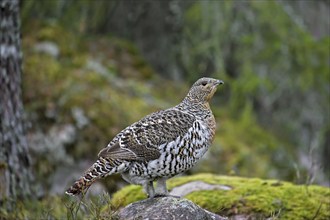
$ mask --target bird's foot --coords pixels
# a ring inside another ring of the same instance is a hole
[[[155,198],[162,197],[166,197],[170,195],[168,194],[155,194],[154,198],[155,196]]]
[[[178,199],[182,197],[174,195],[168,194],[155,194],[154,198],[167,197],[171,197],[178,198]]]

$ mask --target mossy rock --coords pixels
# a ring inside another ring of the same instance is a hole
[[[225,190],[221,189],[211,190],[200,190],[192,192],[184,196],[198,205],[212,212],[225,216],[247,215],[262,219],[270,217],[284,219],[330,219],[330,189],[326,187],[311,185],[296,185],[292,183],[275,180],[266,180],[255,178],[249,178],[226,176],[207,174],[199,174],[191,176],[173,178],[168,181],[168,186],[170,190],[176,187],[195,181],[201,181],[208,184],[226,186]],[[123,207],[133,202],[146,198],[140,186],[131,185],[124,188],[113,195],[112,202],[115,207]]]

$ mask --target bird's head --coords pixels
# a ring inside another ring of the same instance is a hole
[[[187,97],[185,98],[187,99],[191,102],[200,102],[204,103],[209,101],[213,96],[216,91],[218,85],[223,84],[223,81],[211,78],[204,77],[199,79],[198,79],[192,86],[188,93]]]

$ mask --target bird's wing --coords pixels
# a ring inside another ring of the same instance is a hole
[[[118,134],[108,146],[100,151],[99,157],[120,159],[136,161],[136,160],[145,161],[153,160],[159,158],[160,154],[158,147],[162,144],[168,143],[175,140],[177,137],[182,136],[187,133],[188,129],[192,127],[195,120],[195,116],[173,109],[168,110],[160,111],[147,116],[144,118],[128,127]]]

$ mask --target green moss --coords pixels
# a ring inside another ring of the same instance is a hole
[[[54,24],[51,25],[47,24],[49,25],[44,25],[37,31],[36,36],[36,40],[41,41],[50,41],[54,42],[59,46],[60,52],[62,56],[71,56],[75,54],[75,52],[78,48],[79,44],[79,40],[74,33],[67,31],[62,27],[58,25]]]
[[[47,219],[56,217],[57,218],[65,218],[66,216],[66,209],[63,203],[63,200],[59,197],[53,196],[55,197],[49,197],[42,200],[34,200],[18,201],[16,205],[15,210],[14,212],[5,212],[7,211],[1,209],[0,212],[0,218],[3,219]]]
[[[142,192],[142,187],[137,185],[130,185],[128,186],[127,186],[122,189],[114,194],[111,201],[112,201],[112,204],[116,207],[123,207],[131,203],[132,202],[141,200],[147,198],[145,193]]]
[[[159,109],[156,102],[146,102],[144,97],[151,97],[151,88],[141,81],[135,79],[150,78],[153,74],[153,70],[143,59],[136,48],[131,42],[111,37],[84,39],[54,24],[43,24],[36,22],[33,26],[34,30],[29,30],[23,41],[23,49],[25,54],[24,69],[23,91],[25,106],[28,112],[37,116],[38,125],[44,128],[46,133],[50,125],[55,121],[59,124],[75,123],[72,117],[72,109],[77,107],[82,109],[90,122],[84,129],[80,130],[78,143],[75,144],[75,148],[70,150],[75,156],[80,158],[90,155],[95,155],[106,143],[112,137],[129,124],[139,119],[154,110]],[[61,52],[57,58],[41,54],[33,50],[31,46],[41,41],[51,41],[57,44]],[[87,67],[88,59],[98,63],[109,70],[109,74],[99,73]],[[123,84],[123,79],[117,78],[118,72],[132,74]],[[51,110],[56,114],[50,119],[45,113]],[[77,46],[82,43],[82,47]]]
[[[6,164],[8,163],[1,162],[0,165],[0,169],[6,169],[8,165]]]
[[[113,55],[119,58],[119,66],[123,65],[122,67],[118,67],[123,71],[120,72],[121,76],[127,78],[131,78],[148,79],[152,78],[155,74],[154,70],[151,67],[145,60],[141,55],[135,45],[128,41],[123,39],[111,37],[111,38],[107,40],[112,42],[111,47],[113,47],[114,53]],[[127,67],[131,67],[132,68],[127,68]]]
[[[195,176],[179,177],[170,179],[168,185],[171,190],[174,186],[179,186],[192,181],[203,181],[210,184],[219,184],[228,186],[232,188],[231,190],[196,191],[185,196],[188,199],[208,210],[222,215],[227,216],[238,214],[246,214],[256,216],[263,218],[274,216],[284,219],[313,219],[325,219],[330,218],[330,211],[328,208],[330,204],[330,189],[325,187],[317,186],[295,185],[288,182],[283,182],[276,180],[265,180],[254,178],[248,178],[225,176],[220,176],[209,174],[200,174]],[[125,206],[140,199],[145,198],[140,186],[127,186],[114,195],[112,201],[115,206]]]

